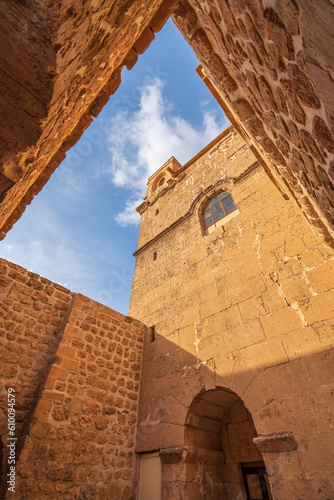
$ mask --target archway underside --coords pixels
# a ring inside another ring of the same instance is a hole
[[[252,468],[264,468],[263,457],[253,441],[257,436],[252,417],[239,396],[230,390],[222,388],[217,388],[198,394],[189,408],[185,428],[185,445],[192,449],[192,460],[188,460],[187,472],[189,481],[188,486],[189,498],[195,500],[199,499],[213,500],[227,497],[231,500],[243,500],[247,499],[245,480],[245,471]],[[254,484],[248,479],[250,489],[253,488],[255,493],[260,484],[253,473],[252,479]],[[261,495],[261,489],[257,492]]]
[[[50,67],[39,61],[35,67],[36,85],[30,81],[31,106],[41,94],[44,99],[37,114],[37,124],[30,124],[32,131],[26,142],[18,140],[8,141],[9,135],[20,137],[27,126],[21,123],[35,111],[24,106],[18,97],[26,84],[24,64],[17,65],[18,81],[16,92],[6,92],[7,100],[17,118],[17,124],[9,123],[5,118],[1,124],[3,141],[8,147],[2,149],[3,163],[0,172],[2,216],[0,234],[2,239],[72,147],[119,86],[123,67],[131,69],[170,15],[194,50],[204,69],[203,76],[230,118],[269,169],[304,212],[312,226],[328,245],[332,245],[333,215],[334,144],[332,125],[334,107],[331,68],[332,13],[330,4],[324,0],[315,3],[308,0],[277,0],[271,8],[264,8],[259,0],[240,2],[236,0],[207,1],[204,5],[196,0],[137,2],[118,1],[106,5],[102,1],[72,5],[66,1],[48,5],[36,19],[38,6],[29,3],[17,7],[16,15],[5,17],[10,27],[9,50],[23,56],[32,43],[42,48]],[[12,87],[13,75],[8,76],[8,58],[3,56],[0,67],[7,71],[4,88]],[[30,35],[30,23],[34,31],[34,40]],[[43,82],[43,89],[37,86],[37,81]]]

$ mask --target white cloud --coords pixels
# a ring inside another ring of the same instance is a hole
[[[123,226],[130,224],[137,224],[140,218],[135,211],[135,207],[142,202],[146,192],[147,179],[151,175],[173,155],[182,164],[189,160],[219,134],[228,124],[227,119],[217,122],[213,114],[203,110],[201,126],[197,128],[174,112],[172,105],[163,95],[164,82],[158,78],[154,78],[141,90],[139,110],[132,112],[119,112],[114,119],[109,139],[110,143],[111,161],[110,170],[113,184],[117,187],[128,189],[130,193],[124,210],[115,217],[116,221]]]
[[[140,205],[143,201],[142,198],[138,198],[132,199],[131,198],[126,201],[126,206],[123,212],[121,212],[115,216],[115,219],[117,223],[123,226],[125,226],[129,224],[133,224],[135,225],[139,223],[140,221],[140,217],[139,213],[136,212],[136,207]]]

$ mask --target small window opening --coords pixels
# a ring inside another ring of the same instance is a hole
[[[157,252],[154,252],[153,255],[153,260],[154,262],[157,258]]]
[[[156,335],[155,326],[152,326],[151,329],[151,343],[153,343],[156,339]]]
[[[204,229],[208,228],[216,222],[224,217],[236,209],[232,196],[229,192],[223,192],[213,198],[206,203],[203,209],[202,214],[202,220]]]
[[[158,188],[162,186],[165,182],[165,177],[160,178],[156,179],[152,187],[152,192],[153,192]]]
[[[159,213],[159,209],[156,209],[155,215],[158,215]]]

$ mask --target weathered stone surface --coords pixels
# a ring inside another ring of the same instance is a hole
[[[296,441],[291,433],[283,433],[266,436],[261,436],[254,438],[254,442],[258,448],[262,453],[276,453],[283,452],[294,451],[297,447]]]
[[[4,161],[1,172],[4,183],[0,199],[3,209],[0,236],[4,235],[43,186],[64,157],[66,152],[79,138],[91,120],[87,116],[96,116],[120,84],[120,70],[125,64],[129,70],[136,62],[139,54],[143,53],[171,14],[180,29],[193,48],[224,100],[226,112],[239,116],[235,101],[247,100],[257,118],[244,124],[254,146],[269,164],[273,175],[282,175],[288,184],[290,195],[299,199],[300,184],[306,190],[327,224],[327,229],[320,220],[309,219],[325,242],[329,242],[328,231],[334,230],[328,204],[333,202],[332,191],[324,197],[320,186],[310,183],[312,161],[319,160],[327,171],[333,159],[317,153],[322,148],[332,154],[334,149],[330,118],[333,114],[333,85],[330,75],[332,61],[329,49],[332,35],[328,2],[322,0],[315,6],[307,0],[300,6],[293,0],[280,0],[265,6],[258,0],[253,0],[243,5],[231,0],[231,5],[211,0],[205,6],[195,0],[169,1],[156,0],[149,5],[141,0],[130,2],[124,1],[105,5],[98,1],[90,6],[60,2],[34,5],[29,1],[14,9],[7,9],[3,16],[2,47],[0,54],[0,69],[3,73],[2,96],[3,119],[0,149]],[[278,174],[277,165],[294,166],[290,151],[300,147],[298,133],[286,138],[292,143],[289,147],[278,138],[276,124],[288,117],[293,124],[304,125],[317,143],[310,148],[311,162],[299,163],[300,173],[292,183],[282,170]],[[5,55],[14,51],[17,57],[8,59]],[[236,122],[242,133],[243,124]],[[322,105],[325,113],[318,115]]]
[[[131,68],[135,62],[132,47],[136,45],[139,53],[143,52],[155,37],[149,25],[152,20],[153,30],[158,31],[176,6],[175,2],[152,1],[149,5],[145,2],[108,2],[103,7],[100,1],[90,5],[79,3],[70,5],[66,2],[42,2],[34,3],[30,1],[4,9],[2,13],[1,47],[0,56],[2,121],[0,125],[0,154],[2,161],[1,174],[16,184],[3,189],[4,194],[1,227],[1,237],[21,215],[25,207],[40,190],[64,157],[64,152],[77,141],[87,126],[81,119],[88,113],[96,117],[109,97],[116,89],[111,84],[105,85],[116,70],[124,64]]]
[[[273,497],[281,492],[279,485],[287,476],[295,478],[288,488],[290,498],[297,498],[301,490],[298,478],[305,473],[317,477],[314,455],[321,462],[329,453],[326,441],[331,435],[330,410],[315,408],[314,397],[322,407],[333,407],[329,397],[331,374],[334,271],[332,265],[334,255],[311,230],[300,209],[285,197],[231,126],[181,169],[183,175],[174,174],[175,185],[168,189],[153,189],[159,176],[172,177],[172,172],[163,167],[149,181],[145,207],[141,209],[141,223],[130,307],[130,312],[146,323],[155,326],[155,339],[147,337],[144,353],[139,406],[138,451],[145,452],[160,449],[163,466],[163,492],[167,495],[172,491],[181,498],[214,498],[217,491],[229,498],[240,494],[242,481],[232,468],[242,462],[265,460]],[[222,219],[222,224],[204,230],[201,224],[201,210],[212,195],[226,191],[232,194],[237,211]],[[253,119],[254,112],[246,99],[235,101],[246,122]],[[304,165],[311,156],[294,148],[294,161]],[[226,400],[208,399],[208,393],[217,394],[228,388]],[[308,486],[310,496],[317,496],[317,483],[313,479]],[[311,182],[317,183],[318,170],[312,163],[312,175]],[[191,460],[185,457],[185,446],[194,447]],[[219,469],[215,469],[213,455],[221,452]],[[193,488],[185,493],[183,487],[188,476]],[[313,205],[304,205],[310,217],[314,217]],[[262,457],[252,441],[254,437],[259,441]],[[318,439],[322,443],[316,451],[311,443]],[[324,385],[327,396],[316,396]],[[322,469],[321,476],[325,482],[329,472]],[[292,173],[285,166],[287,175],[295,183]]]
[[[278,0],[265,7],[261,0],[189,2],[183,0],[173,18],[198,55],[214,93],[247,139],[256,157],[232,133],[231,142],[189,163],[195,177],[179,197],[179,205],[171,197],[171,187],[177,192],[183,180],[169,179],[160,195],[142,208],[143,224],[157,202],[165,219],[152,217],[139,238],[145,248],[137,254],[137,275],[134,281],[133,304],[147,323],[160,329],[159,343],[148,345],[144,376],[140,430],[148,449],[184,444],[182,419],[194,396],[220,383],[238,392],[253,410],[254,423],[265,434],[295,429],[300,459],[287,473],[293,478],[283,486],[287,465],[279,460],[268,464],[275,495],[288,498],[296,496],[333,497],[333,487],[328,483],[329,443],[328,395],[317,399],[319,391],[328,386],[333,308],[331,253],[309,229],[299,212],[277,188],[281,180],[324,242],[330,244],[333,197],[333,111],[332,8],[327,0],[296,2],[292,0]],[[4,84],[1,88],[3,113],[1,152],[3,160],[1,238],[48,179],[65,155],[120,83],[121,67],[134,65],[137,51],[143,52],[176,5],[172,2],[118,2],[104,6],[99,2],[90,4],[32,4],[29,0],[3,12],[0,58]],[[136,414],[138,394],[133,386],[139,379],[139,356],[116,344],[115,331],[98,325],[87,302],[61,339],[69,348],[56,357],[34,416],[51,448],[47,464],[62,454],[73,457],[73,442],[65,452],[56,441],[69,435],[46,426],[52,421],[56,427],[69,421],[68,404],[80,397],[80,411],[74,407],[73,440],[80,440],[76,477],[82,486],[69,485],[68,496],[105,496],[104,486],[96,481],[97,475],[83,464],[85,451],[93,468],[99,465],[105,437],[101,436],[92,444],[94,432],[105,433],[106,415],[117,415],[117,425],[123,425],[125,416],[117,414],[127,401]],[[5,297],[1,306],[6,357],[1,376],[28,402],[17,412],[22,423],[37,395],[35,382],[42,375],[59,338],[70,295],[55,297],[57,287],[18,268],[10,277],[5,265],[0,285]],[[206,196],[222,188],[233,192],[242,222],[237,225],[235,216],[205,237],[197,223],[195,207],[200,196],[207,187]],[[59,477],[57,496],[64,496],[69,476],[50,465],[50,477],[44,480],[39,461],[32,466],[30,456],[39,428],[31,429],[22,454],[22,478],[37,477],[39,484],[26,480],[20,496],[53,495],[54,488],[47,482]],[[104,455],[103,464],[111,496],[121,496],[118,478],[130,481],[130,468],[115,472],[107,465],[121,467],[122,458],[112,465]],[[94,337],[100,327],[110,342],[105,358],[99,354],[104,345],[94,346]],[[111,394],[101,416],[103,393],[116,386],[117,397]],[[109,445],[123,447],[123,437],[110,432]],[[119,375],[122,367],[136,373],[135,381]],[[258,157],[270,175],[251,167]],[[188,227],[173,237],[186,220],[169,227],[185,214]],[[36,447],[34,456],[48,457],[46,447]],[[309,397],[316,399],[322,410],[315,413]],[[258,317],[250,315],[249,301],[254,302]],[[169,480],[169,499],[178,491]],[[142,293],[150,278],[150,297]],[[86,383],[90,391],[82,396],[80,386]],[[322,494],[314,477],[326,485]],[[229,167],[236,183],[228,183]],[[122,495],[129,498],[130,490],[126,484]],[[112,381],[105,377],[104,370],[115,375]],[[134,414],[124,432],[129,434]],[[150,242],[152,227],[158,236]],[[164,264],[163,272],[157,274],[157,266]],[[300,476],[311,478],[301,485]],[[160,379],[155,388],[150,381]],[[157,259],[151,259],[153,246]],[[6,57],[14,51],[16,58]]]
[[[68,499],[75,489],[97,488],[101,495],[93,498],[105,498],[105,486],[108,482],[108,471],[104,471],[106,465],[117,465],[118,476],[114,478],[123,498],[130,498],[132,489],[131,483],[134,452],[133,436],[137,419],[138,397],[144,326],[138,321],[120,314],[83,296],[73,294],[64,288],[5,260],[0,260],[0,267],[2,274],[2,304],[6,305],[5,309],[0,308],[2,335],[0,354],[2,360],[1,373],[7,381],[1,388],[1,413],[0,428],[3,436],[7,436],[6,411],[8,386],[15,390],[16,430],[18,449],[23,446],[17,465],[16,492],[7,494],[12,498],[24,498],[28,489],[30,498],[42,495],[53,495],[55,489]],[[34,474],[34,482],[31,486],[26,480]],[[23,308],[18,311],[16,306],[22,304]]]
[[[290,195],[298,200],[305,189],[316,208],[327,221],[327,230],[318,216],[308,219],[325,241],[329,242],[328,228],[332,235],[333,223],[326,201],[319,186],[326,188],[322,180],[316,184],[311,182],[314,171],[314,162],[320,161],[328,171],[331,159],[326,157],[321,150],[332,151],[333,143],[330,118],[334,113],[333,90],[329,75],[332,61],[327,52],[328,41],[333,35],[326,19],[325,28],[327,40],[322,32],[314,39],[306,27],[305,18],[312,25],[311,2],[304,2],[302,7],[293,0],[276,1],[273,5],[263,7],[261,1],[255,0],[244,5],[232,1],[230,9],[222,2],[209,1],[205,7],[194,0],[188,0],[173,14],[173,18],[197,54],[208,78],[212,78],[215,88],[214,95],[220,94],[223,108],[239,131],[246,130],[255,149],[276,175],[278,165],[285,165],[296,172],[295,158],[291,156],[291,150],[296,149],[299,155],[306,152],[311,156],[308,162],[299,162],[297,177],[291,181],[290,176],[279,170],[289,189]],[[211,45],[204,50],[193,43],[194,25],[198,31],[203,28]],[[222,72],[230,75],[235,86],[231,86],[217,75],[217,60],[218,56],[225,67]],[[319,27],[322,12],[328,12],[328,5],[323,2],[315,9],[314,24]],[[240,105],[243,100],[247,102],[257,120],[247,120],[252,112],[247,113],[246,121]],[[287,134],[284,141],[277,134],[277,127],[280,123],[284,124]],[[300,139],[299,128],[301,124],[308,135],[303,144]],[[326,109],[326,119],[317,115],[322,104]],[[193,20],[191,26],[185,23],[185,16]],[[300,45],[294,43],[293,36],[299,37]],[[329,193],[329,198],[333,204],[333,194]],[[289,131],[285,125],[288,117]],[[315,141],[311,144],[312,133]]]
[[[313,129],[312,131],[313,135],[318,142],[321,147],[325,149],[331,153],[334,153],[334,142],[333,137],[331,133],[324,120],[318,116],[313,117]]]

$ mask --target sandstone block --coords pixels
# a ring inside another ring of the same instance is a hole
[[[299,276],[294,276],[284,281],[281,285],[284,295],[287,300],[289,304],[294,306],[298,303],[304,303],[308,301],[312,295],[312,293],[309,287],[304,278],[300,278]]]
[[[154,39],[155,37],[154,33],[150,27],[148,25],[148,27],[144,29],[144,30],[140,36],[137,40],[134,45],[134,49],[136,50],[138,54],[143,54],[149,46]]]
[[[334,290],[330,290],[311,298],[308,304],[301,306],[302,311],[308,324],[311,325],[318,322],[318,321],[330,319],[334,317]]]
[[[327,291],[334,288],[334,260],[331,260],[307,272],[307,277],[314,292],[319,293]]]
[[[161,4],[150,23],[150,27],[155,33],[160,31],[168,19],[176,8],[178,6],[179,2],[178,0],[171,0],[173,1],[166,2]]]
[[[68,374],[67,370],[64,369],[55,365],[54,364],[51,368],[49,375],[52,378],[56,378],[62,380],[66,380]]]
[[[266,339],[260,322],[258,318],[245,324],[238,325],[228,330],[224,331],[224,343],[226,344],[228,351],[226,352],[232,352],[260,342],[262,342]]]
[[[256,298],[252,298],[244,301],[239,304],[240,311],[242,318],[243,322],[246,323],[250,321],[265,315],[266,311],[263,304],[262,298],[258,297]]]
[[[334,152],[334,142],[332,134],[323,119],[316,115],[313,119],[313,128],[312,133],[315,138],[318,142],[321,147],[332,153]]]
[[[199,28],[200,29],[197,29],[192,37],[191,41],[195,49],[201,57],[206,58],[209,56],[212,51],[212,47],[203,29]]]
[[[260,318],[266,337],[270,338],[275,336],[284,334],[300,328],[303,326],[303,321],[296,311],[290,307],[286,307],[286,308],[276,311],[269,315]]]
[[[282,452],[293,451],[298,447],[295,440],[291,433],[282,433],[280,434],[275,434],[267,436],[261,436],[253,439],[256,445],[262,453],[273,453]]]
[[[136,63],[138,59],[138,54],[137,52],[133,47],[129,52],[125,58],[123,62],[126,66],[128,70],[131,70]]]
[[[313,328],[307,327],[302,328],[289,333],[283,336],[282,341],[287,354],[290,360],[298,358],[321,351],[323,347],[320,342],[319,336],[318,335]]]
[[[241,302],[257,295],[260,293],[265,291],[267,287],[261,275],[257,275],[249,279],[242,284],[234,288],[229,289],[228,291],[232,304],[235,304]]]
[[[242,320],[238,306],[236,304],[230,308],[220,312],[214,316],[214,333],[218,334],[220,333],[224,333],[225,330],[238,325],[242,324]]]

